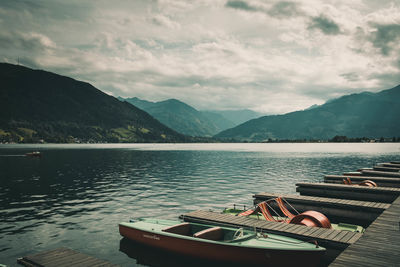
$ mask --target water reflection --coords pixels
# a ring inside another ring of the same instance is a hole
[[[212,266],[227,267],[238,267],[244,265],[237,265],[230,263],[212,261],[208,261],[200,259],[192,260],[194,259],[181,254],[166,252],[166,251],[147,246],[130,240],[123,237],[120,241],[120,251],[124,253],[129,257],[135,260],[138,265],[150,266],[159,267],[185,267],[189,266],[196,267]]]
[[[185,145],[186,149],[168,150],[162,145],[163,149],[157,150],[157,145],[147,145],[145,151],[131,146],[81,146],[43,146],[39,149],[43,154],[42,158],[16,157],[6,155],[22,155],[33,150],[33,146],[0,147],[0,249],[0,257],[6,265],[14,265],[16,258],[35,252],[65,246],[118,264],[131,266],[137,264],[124,253],[118,253],[120,240],[117,224],[122,221],[137,217],[160,217],[168,219],[175,219],[183,213],[198,209],[207,209],[220,210],[234,203],[252,205],[252,194],[264,191],[282,193],[295,193],[295,183],[301,181],[323,181],[323,174],[339,174],[345,171],[353,171],[360,167],[370,167],[376,163],[398,159],[399,153],[383,153],[378,149],[379,153],[359,153],[340,152],[330,151],[324,153],[314,147],[309,153],[303,144],[293,152],[287,152],[288,148],[283,146],[281,153],[275,145],[272,151],[256,149],[254,144],[244,145],[240,148],[236,143],[233,149],[229,150],[229,145],[221,150],[200,149],[198,143],[190,149],[190,145]],[[362,150],[357,147],[353,150]]]

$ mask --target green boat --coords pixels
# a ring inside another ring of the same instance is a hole
[[[142,244],[191,257],[213,261],[237,263],[245,265],[282,266],[293,266],[293,262],[306,266],[318,266],[321,258],[325,252],[325,248],[319,246],[315,244],[279,235],[261,233],[234,227],[217,227],[213,225],[202,224],[159,219],[142,219],[132,222],[123,222],[119,224],[119,228],[120,234],[124,237]]]

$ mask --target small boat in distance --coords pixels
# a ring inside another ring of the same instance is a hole
[[[42,156],[41,152],[37,151],[33,151],[35,152],[30,152],[25,154],[25,156],[32,157],[40,157]]]
[[[283,236],[272,234],[259,233],[241,228],[227,227],[218,227],[211,225],[196,223],[192,223],[158,219],[139,219],[141,220],[130,222],[123,222],[119,224],[119,232],[124,237],[142,244],[187,256],[200,259],[222,262],[239,263],[245,266],[253,265],[274,266],[293,266],[293,263],[300,263],[305,266],[318,266],[325,249],[315,244]]]

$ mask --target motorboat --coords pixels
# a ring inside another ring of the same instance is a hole
[[[131,240],[148,246],[191,257],[201,259],[223,262],[241,263],[247,265],[280,266],[293,266],[293,263],[303,263],[304,266],[318,266],[321,258],[325,252],[325,248],[319,246],[315,243],[311,243],[280,235],[263,233],[238,227],[232,227],[218,226],[206,224],[159,219],[152,219],[147,218],[126,222],[119,223],[119,231],[122,236]]]

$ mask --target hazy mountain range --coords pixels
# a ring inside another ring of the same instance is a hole
[[[375,93],[366,92],[348,95],[335,99],[327,101],[324,105],[316,106],[306,110],[293,112],[284,115],[266,116],[248,121],[238,126],[219,133],[214,137],[248,141],[258,142],[270,139],[319,139],[326,140],[338,135],[350,137],[367,137],[371,138],[388,137],[396,137],[400,136],[400,85],[391,89]]]
[[[199,111],[185,103],[182,102],[176,99],[170,99],[158,102],[152,102],[135,97],[131,98],[123,98],[119,97],[120,100],[128,102],[137,107],[147,112],[162,123],[171,128],[183,134],[194,136],[212,136],[224,130],[231,128],[251,119],[262,116],[260,114],[250,110],[215,111]]]
[[[133,98],[119,100],[106,94],[87,83],[78,81],[71,78],[40,70],[34,70],[21,66],[4,63],[0,63],[0,142],[157,142],[170,142],[239,141],[261,142],[269,140],[330,139],[337,135],[351,137],[367,137],[372,138],[400,136],[400,86],[376,93],[363,93],[348,95],[328,101],[322,105],[282,115],[264,116],[248,110],[226,111],[200,111],[176,99],[154,102]],[[214,139],[203,137],[214,135]]]

